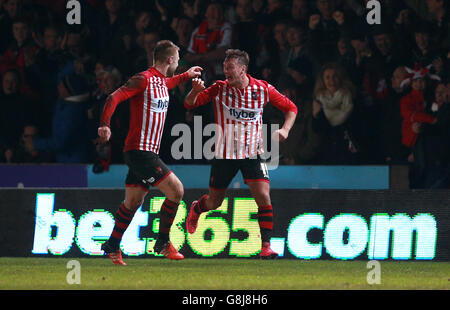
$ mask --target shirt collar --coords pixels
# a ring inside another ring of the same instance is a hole
[[[148,71],[149,71],[153,74],[154,74],[159,77],[163,78],[167,77],[161,73],[161,72],[154,67],[150,67]]]

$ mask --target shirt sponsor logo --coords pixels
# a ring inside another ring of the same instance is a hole
[[[252,120],[256,119],[256,113],[252,111],[248,112],[246,111],[233,108],[229,109],[230,116],[231,116],[239,120],[239,119],[248,120]]]
[[[169,100],[165,99],[159,99],[154,101],[153,100],[152,109],[161,110],[165,110],[167,109],[169,104]]]

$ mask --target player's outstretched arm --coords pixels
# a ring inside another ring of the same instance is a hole
[[[199,105],[196,103],[198,95],[205,89],[204,81],[202,79],[198,78],[194,78],[193,80],[192,78],[192,88],[191,90],[186,97],[184,102],[184,106],[188,109],[194,108],[195,107]]]
[[[171,89],[182,83],[186,82],[190,79],[200,77],[201,73],[203,70],[203,68],[199,66],[193,66],[185,72],[165,79],[167,88]]]
[[[147,81],[145,77],[139,74],[137,74],[128,80],[127,83],[122,86],[107,97],[103,110],[98,131],[100,142],[104,142],[108,141],[111,135],[110,126],[110,121],[113,114],[118,104],[141,92],[145,90]]]
[[[203,68],[199,66],[194,66],[192,67],[186,71],[188,74],[190,79],[191,78],[196,78],[200,77],[201,74],[203,70]]]

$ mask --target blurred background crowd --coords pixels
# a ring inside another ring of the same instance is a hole
[[[249,73],[254,77],[266,80],[298,105],[299,115],[287,141],[281,144],[281,165],[410,165],[410,184],[412,188],[440,188],[449,186],[450,166],[450,29],[448,0],[381,0],[381,24],[369,25],[366,18],[370,10],[366,9],[367,0],[251,0],[217,1],[193,0],[81,0],[81,25],[67,25],[66,0],[0,0],[0,161],[4,163],[94,163],[95,172],[107,171],[109,164],[123,164],[122,150],[128,127],[129,106],[125,103],[120,104],[112,118],[112,140],[105,145],[97,142],[97,127],[106,97],[137,72],[144,71],[153,64],[152,52],[158,39],[170,39],[180,47],[180,73],[195,64],[203,67],[206,86],[223,77],[222,64],[226,48],[240,48],[250,55]],[[160,156],[167,163],[206,163],[205,160],[173,160],[170,147],[175,139],[170,133],[173,125],[183,123],[192,126],[196,116],[202,116],[203,126],[213,121],[212,106],[208,105],[189,112],[183,108],[184,97],[190,89],[190,82],[171,90],[170,104]],[[264,121],[268,124],[283,124],[283,114],[269,105],[265,110]]]

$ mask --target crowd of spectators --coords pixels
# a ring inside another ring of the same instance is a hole
[[[122,149],[128,128],[128,107],[125,103],[118,106],[111,123],[113,136],[109,144],[99,144],[97,138],[98,122],[106,97],[134,74],[145,70],[153,64],[152,54],[157,40],[170,39],[180,47],[180,73],[193,65],[203,66],[206,86],[223,77],[222,64],[226,48],[244,49],[250,56],[249,72],[253,77],[266,80],[295,102],[299,110],[299,115],[287,141],[281,144],[281,164],[295,165],[407,164],[411,166],[411,186],[415,188],[448,187],[450,174],[450,24],[448,0],[381,0],[381,24],[370,25],[367,21],[367,0],[244,0],[224,1],[188,0],[81,0],[81,25],[68,25],[66,19],[66,0],[0,0],[0,72],[2,84],[0,95],[0,163],[94,163],[96,173],[108,169],[109,164],[123,163]],[[160,157],[169,164],[174,163],[170,150],[173,140],[170,131],[175,124],[183,123],[193,126],[194,117],[201,114],[204,125],[214,120],[211,108],[207,106],[188,112],[181,104],[191,85],[181,85],[171,91],[171,100]],[[266,124],[282,124],[284,115],[269,106],[263,114]]]

